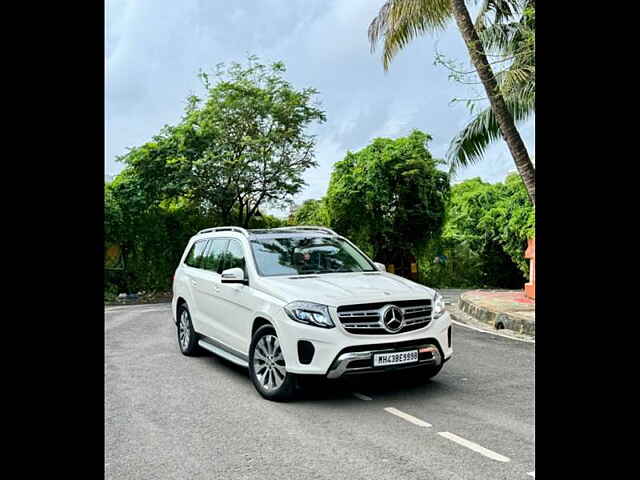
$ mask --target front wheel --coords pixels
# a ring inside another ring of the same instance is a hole
[[[255,387],[263,398],[275,401],[290,401],[294,396],[296,385],[295,375],[287,372],[282,350],[275,329],[270,325],[264,325],[255,332],[251,342],[249,356],[249,365],[250,375]]]

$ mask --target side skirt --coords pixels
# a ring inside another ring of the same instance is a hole
[[[228,347],[226,348],[220,343],[208,337],[198,339],[198,345],[207,350],[229,361],[245,368],[248,368],[248,359],[245,355],[238,352],[231,351]]]

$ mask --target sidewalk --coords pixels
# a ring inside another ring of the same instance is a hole
[[[124,298],[116,298],[111,301],[104,300],[104,306],[133,305],[163,303],[170,303],[172,299],[172,292],[155,292],[153,293],[147,293],[139,295],[137,294],[131,294]]]
[[[461,294],[457,305],[460,310],[477,320],[498,329],[507,329],[522,334],[535,336],[535,302],[525,297],[522,290],[470,290]]]

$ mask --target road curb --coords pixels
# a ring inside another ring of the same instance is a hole
[[[525,318],[520,317],[516,314],[507,312],[496,312],[480,306],[476,305],[462,294],[459,298],[458,307],[461,311],[471,316],[475,319],[481,322],[492,326],[495,328],[499,327],[511,330],[523,334],[535,336],[535,323]]]

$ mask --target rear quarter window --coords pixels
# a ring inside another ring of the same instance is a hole
[[[197,268],[201,268],[202,264],[203,257],[206,250],[206,247],[209,242],[208,240],[200,240],[195,243],[190,250],[185,260],[185,264],[192,267]]]

